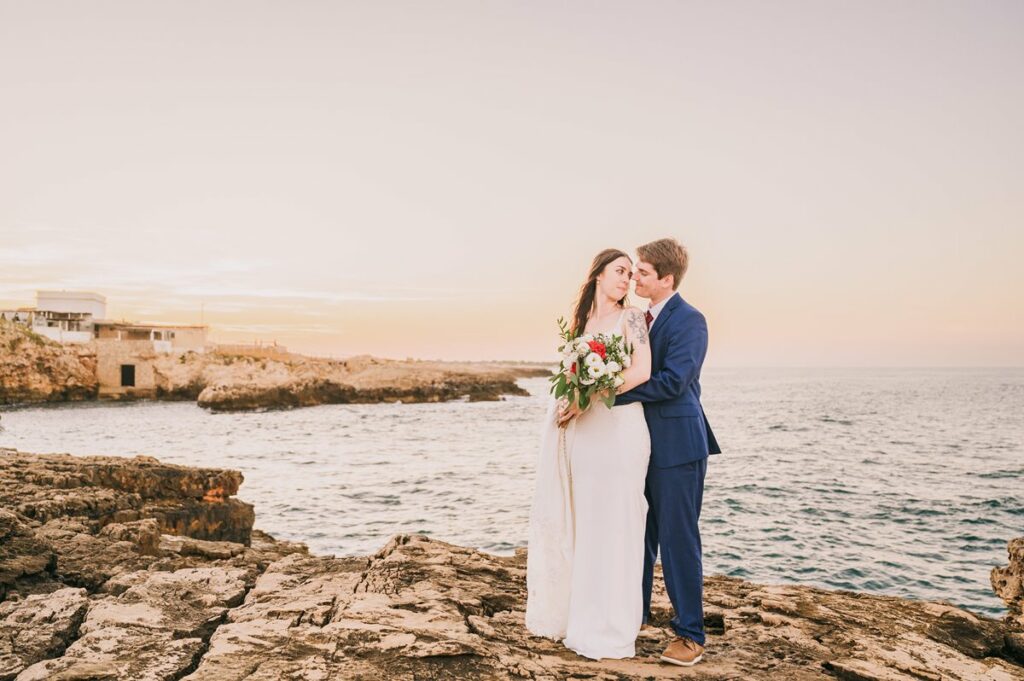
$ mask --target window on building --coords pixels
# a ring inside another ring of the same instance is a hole
[[[121,387],[135,387],[135,365],[129,364],[123,364],[121,367]]]

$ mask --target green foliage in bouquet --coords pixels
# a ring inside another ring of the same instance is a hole
[[[562,358],[560,370],[550,378],[552,385],[551,391],[557,399],[564,399],[570,406],[577,405],[582,410],[586,410],[594,400],[599,399],[610,409],[614,404],[617,388],[623,383],[622,372],[630,366],[632,349],[622,336],[615,334],[574,334],[562,317],[558,322],[562,344],[559,348]]]

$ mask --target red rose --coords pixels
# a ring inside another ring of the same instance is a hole
[[[606,348],[605,344],[595,341],[590,341],[588,344],[591,350],[596,353],[600,356],[603,361],[606,357]]]
[[[577,370],[577,364],[574,362],[572,365],[571,370],[570,370],[572,374],[575,374]]]

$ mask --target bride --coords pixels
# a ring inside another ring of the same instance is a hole
[[[535,493],[531,510],[528,553],[526,626],[532,634],[563,640],[566,647],[591,659],[632,657],[635,653],[634,644],[642,623],[642,578],[647,504],[644,491],[651,442],[641,403],[608,408],[599,401],[582,413],[561,409],[553,399],[547,413],[538,461]],[[596,256],[578,296],[572,328],[576,334],[616,333],[633,346],[632,361],[617,392],[625,392],[649,380],[651,357],[644,312],[626,304],[633,261],[622,251],[607,248]]]

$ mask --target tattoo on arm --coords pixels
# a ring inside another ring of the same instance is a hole
[[[644,315],[640,313],[636,310],[632,310],[629,315],[627,321],[631,334],[638,343],[645,345],[647,344],[648,332],[646,321]]]

